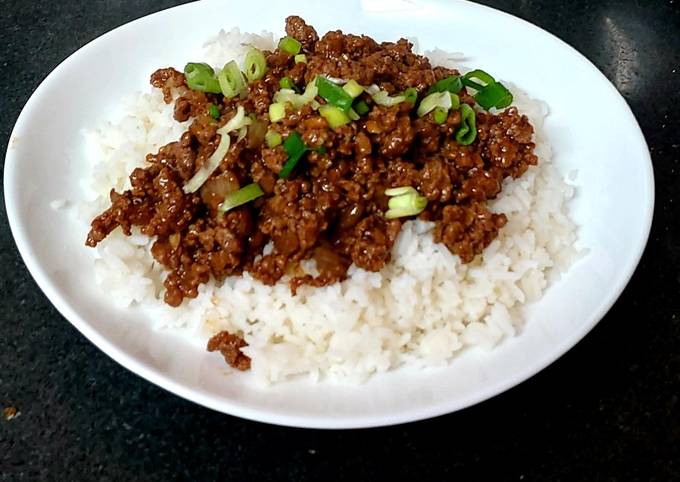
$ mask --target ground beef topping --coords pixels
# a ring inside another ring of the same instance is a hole
[[[243,96],[228,97],[191,88],[186,75],[170,67],[157,70],[151,77],[151,84],[162,91],[166,103],[174,102],[174,119],[188,125],[181,138],[148,155],[146,166],[130,173],[131,189],[110,194],[111,206],[94,219],[85,244],[94,247],[119,226],[127,236],[134,227],[155,239],[151,250],[155,260],[166,268],[164,299],[172,307],[197,296],[200,284],[247,272],[265,284],[273,284],[286,277],[294,294],[303,286],[321,287],[345,279],[351,263],[368,271],[380,271],[390,260],[391,251],[403,223],[414,215],[391,220],[386,215],[390,199],[385,190],[409,186],[428,201],[418,218],[434,222],[434,238],[467,264],[495,239],[507,220],[504,214],[490,212],[486,203],[500,194],[505,177],[519,177],[538,160],[534,152],[533,128],[526,117],[512,107],[490,112],[476,107],[476,138],[467,144],[456,139],[464,121],[458,108],[450,110],[444,119],[436,120],[435,111],[419,117],[412,102],[382,105],[366,92],[357,97],[369,110],[356,120],[333,128],[311,103],[287,110],[283,119],[273,123],[269,113],[284,76],[301,92],[319,75],[355,81],[364,86],[373,84],[393,97],[413,87],[421,100],[437,82],[460,74],[455,70],[432,65],[426,57],[416,54],[407,39],[379,43],[369,37],[332,31],[321,36],[299,16],[286,18],[286,34],[298,41],[304,62],[279,49],[263,53],[267,66],[263,76],[249,83]],[[185,192],[184,186],[208,161],[222,140],[218,132],[242,107],[250,121],[245,139],[232,134],[230,148],[208,180],[195,192]],[[247,370],[251,361],[239,351],[246,343],[237,336],[221,331],[208,344],[209,351],[220,351],[230,365]],[[290,155],[285,146],[265,143],[266,133],[285,139],[298,134],[307,151],[287,178],[280,178]],[[226,195],[256,182],[264,195],[223,214],[219,208]],[[457,98],[464,106],[475,106],[474,92],[463,88]],[[316,261],[316,274],[304,273],[300,266],[304,260]],[[317,95],[316,104],[328,103]]]

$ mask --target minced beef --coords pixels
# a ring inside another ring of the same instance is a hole
[[[477,112],[477,139],[470,145],[459,145],[454,138],[461,121],[460,112],[452,110],[443,124],[435,123],[432,114],[417,118],[414,106],[406,102],[390,107],[377,106],[367,93],[360,98],[370,106],[370,112],[358,120],[334,129],[309,105],[287,112],[285,119],[272,125],[267,112],[283,76],[291,78],[300,91],[318,75],[357,80],[361,85],[375,84],[393,95],[413,86],[423,98],[431,84],[459,72],[430,64],[426,57],[415,54],[408,40],[379,43],[369,37],[333,31],[321,36],[299,16],[286,19],[286,33],[300,41],[307,63],[295,63],[294,58],[281,51],[264,52],[268,69],[262,78],[249,84],[247,96],[232,98],[190,90],[182,73],[167,67],[152,74],[151,85],[162,90],[166,103],[174,102],[174,119],[191,122],[180,139],[147,156],[147,166],[131,172],[132,189],[122,192],[110,191],[111,207],[94,219],[86,244],[94,247],[118,226],[129,235],[133,226],[155,239],[151,255],[170,272],[165,280],[165,301],[174,307],[197,295],[200,283],[248,272],[264,283],[272,285],[288,274],[293,292],[303,285],[322,286],[343,280],[351,263],[370,271],[379,271],[390,259],[391,249],[405,219],[385,219],[388,201],[385,189],[411,185],[429,201],[419,218],[435,222],[434,238],[468,263],[495,238],[508,219],[503,214],[489,212],[486,202],[500,194],[503,178],[520,176],[538,160],[534,154],[533,127],[514,107],[499,113]],[[282,145],[270,149],[255,134],[233,143],[218,168],[198,192],[187,195],[181,188],[213,153],[221,141],[217,130],[233,117],[239,105],[262,127],[276,131],[285,138],[295,130],[310,149],[287,180],[278,177],[288,157]],[[247,370],[251,361],[239,351],[246,343],[236,336],[223,331],[211,339],[207,349],[220,351],[230,365]],[[218,216],[218,206],[226,194],[256,181],[266,194],[258,199]],[[299,262],[314,258],[319,275],[302,274]],[[465,89],[459,95],[461,102],[474,105],[474,100]],[[217,120],[208,113],[211,103],[221,113]]]

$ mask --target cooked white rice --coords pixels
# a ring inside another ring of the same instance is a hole
[[[266,286],[246,274],[201,286],[199,296],[173,309],[162,302],[163,269],[151,258],[150,250],[153,240],[137,233],[127,238],[117,230],[98,246],[94,268],[97,282],[122,308],[136,303],[149,311],[149,318],[158,322],[157,328],[183,330],[191,339],[204,344],[208,337],[219,330],[242,333],[249,346],[243,351],[252,358],[252,374],[263,382],[278,382],[295,375],[305,374],[313,379],[360,381],[371,375],[404,365],[428,367],[446,364],[464,347],[475,346],[490,350],[505,337],[516,335],[522,328],[523,305],[539,299],[551,282],[569,267],[577,255],[575,226],[569,217],[567,205],[574,192],[551,162],[551,150],[541,131],[548,107],[514,88],[516,106],[528,116],[536,129],[536,153],[541,161],[518,180],[506,180],[500,197],[491,204],[493,210],[506,213],[509,221],[495,241],[472,263],[464,265],[445,246],[432,242],[432,222],[412,221],[405,223],[392,251],[392,262],[377,274],[351,266],[347,281],[322,288],[302,287],[294,298],[285,279],[275,286]],[[110,122],[86,134],[91,171],[83,181],[84,200],[78,205],[84,231],[91,218],[109,205],[108,193],[112,186],[119,191],[129,187],[128,175],[133,168],[144,164],[145,155],[178,138],[186,126],[173,121],[173,106],[164,104],[161,93],[155,90],[127,99],[126,116],[114,123]],[[202,58],[215,66],[243,56],[247,43],[270,49],[274,43],[272,35],[242,35],[236,30],[221,33],[206,44]],[[430,54],[438,64],[452,65],[461,57],[438,50]]]

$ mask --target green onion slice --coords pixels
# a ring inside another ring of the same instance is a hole
[[[391,219],[416,215],[423,211],[427,205],[427,198],[421,195],[411,186],[406,186],[402,187],[394,188],[385,191],[386,195],[391,197],[388,202],[388,210],[385,214],[386,219]]]
[[[391,106],[396,105],[405,101],[406,97],[404,94],[391,97],[385,90],[381,90],[377,85],[373,84],[365,88],[365,90],[372,98],[375,103],[382,106]]]
[[[354,99],[356,98],[364,92],[364,88],[360,85],[355,80],[351,79],[341,88],[346,92]]]
[[[209,115],[215,119],[219,119],[220,115],[220,113],[219,108],[215,105],[211,103],[208,106],[208,111]]]
[[[184,72],[187,84],[190,89],[200,91],[211,93],[221,93],[220,85],[214,74],[214,70],[208,65],[204,63],[187,63],[184,69]]]
[[[285,109],[285,104],[276,102],[269,105],[269,116],[272,123],[278,122],[284,118],[286,114]]]
[[[421,102],[417,110],[417,116],[422,117],[438,107],[448,110],[452,107],[452,95],[447,91],[442,92],[437,92],[427,95]]]
[[[417,101],[418,95],[418,90],[413,87],[409,87],[404,91],[402,95],[405,97],[405,102],[407,102],[413,105],[415,105]]]
[[[295,54],[294,60],[296,64],[299,63],[307,63],[307,59],[305,54],[297,54],[296,56]]]
[[[266,70],[266,59],[262,51],[255,48],[251,48],[245,58],[245,77],[251,82],[259,79],[263,77]]]
[[[445,123],[448,116],[448,109],[445,109],[441,107],[436,107],[433,112],[433,119],[436,124],[441,124]]]
[[[282,142],[282,138],[281,134],[275,131],[268,131],[265,135],[265,142],[268,148],[273,148],[279,146]]]
[[[307,85],[303,94],[297,94],[294,90],[288,89],[282,89],[275,93],[273,100],[277,103],[283,103],[281,104],[290,103],[296,110],[306,104],[310,104],[314,109],[318,108],[318,104],[316,103],[315,98],[318,94],[318,89],[315,83],[315,80],[311,80]]]
[[[236,62],[237,61],[229,61],[218,75],[218,79],[221,90],[224,96],[231,99],[237,95],[241,95],[245,93],[247,89],[245,79]]]
[[[435,92],[442,92],[447,91],[456,94],[462,90],[463,86],[463,82],[460,76],[450,76],[445,78],[438,81],[434,84],[428,89],[428,94]]]
[[[344,112],[339,108],[335,106],[328,104],[319,106],[319,111],[320,115],[326,119],[330,127],[334,129],[338,127],[349,123],[351,120],[348,114]]]
[[[301,47],[301,43],[294,38],[289,36],[286,36],[279,41],[279,49],[289,55],[296,55],[300,53]]]
[[[234,208],[242,205],[261,197],[264,193],[258,183],[252,183],[243,187],[236,191],[227,194],[218,208],[218,213],[222,214]]]
[[[317,76],[315,84],[318,89],[318,94],[330,104],[338,108],[345,113],[347,113],[351,107],[353,102],[352,96],[344,90],[341,86],[337,85],[326,78],[322,76]]]
[[[279,86],[283,89],[289,89],[295,91],[296,87],[293,81],[290,77],[286,76],[283,76],[279,81]]]
[[[384,191],[386,196],[391,197],[398,196],[406,194],[417,194],[416,189],[410,186],[401,186],[403,187],[390,188]]]
[[[480,69],[476,69],[464,75],[462,81],[465,86],[473,88],[477,90],[482,90],[486,86],[495,83],[494,77],[484,71]]]
[[[237,130],[244,128],[251,123],[251,119],[245,116],[245,111],[242,106],[238,106],[236,114],[222,127],[215,132],[220,135],[220,142],[213,154],[206,160],[202,166],[183,187],[183,191],[187,194],[195,192],[201,187],[219,165],[228,151],[231,142],[229,134],[230,131]]]
[[[368,105],[365,101],[361,100],[360,100],[356,102],[355,101],[353,109],[361,116],[362,116],[368,113],[370,109]]]
[[[452,110],[457,110],[460,106],[460,99],[458,95],[456,94],[451,93],[450,95],[452,104],[451,107]]]
[[[460,109],[461,115],[461,124],[455,135],[455,138],[458,143],[462,145],[469,145],[473,143],[477,135],[476,124],[476,115],[474,109],[467,104],[462,104]]]
[[[474,97],[477,103],[483,108],[487,110],[493,107],[500,109],[507,107],[513,102],[513,94],[503,85],[499,81],[486,86],[477,93]]]
[[[284,149],[288,155],[288,159],[279,173],[279,178],[284,179],[288,178],[294,168],[308,149],[304,144],[300,135],[297,131],[292,131],[286,139],[283,144]]]

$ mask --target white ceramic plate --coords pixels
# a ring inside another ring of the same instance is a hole
[[[9,221],[21,255],[38,284],[59,311],[104,352],[135,373],[183,397],[225,413],[278,424],[328,428],[376,426],[422,419],[457,410],[491,397],[527,379],[563,354],[589,331],[614,303],[635,269],[649,234],[653,204],[653,175],[648,150],[635,118],[616,90],[591,63],[557,38],[517,18],[469,2],[392,2],[345,0],[301,3],[250,0],[201,2],[170,9],[125,25],[86,45],[56,68],[30,98],[15,125],[6,158],[4,184]],[[83,244],[86,229],[48,206],[53,199],[72,199],[77,192],[82,149],[81,127],[94,125],[115,113],[119,98],[147,87],[149,74],[162,65],[182,66],[208,37],[221,29],[239,25],[242,31],[283,33],[283,19],[290,14],[301,14],[321,32],[337,28],[387,41],[403,36],[417,36],[421,50],[437,47],[466,53],[468,64],[482,67],[512,81],[534,97],[547,101],[551,110],[546,126],[556,162],[563,173],[578,168],[578,194],[572,205],[572,216],[579,225],[580,241],[591,249],[528,313],[525,331],[491,352],[468,350],[447,368],[418,371],[404,369],[374,378],[362,386],[344,386],[297,381],[263,389],[255,385],[248,375],[225,376],[220,357],[206,353],[203,347],[168,333],[155,333],[134,309],[118,311],[94,285],[90,251]]]

